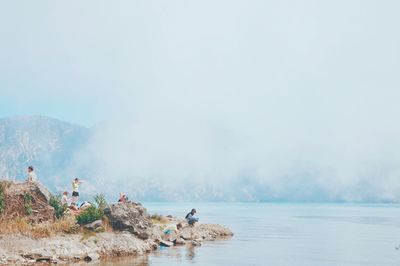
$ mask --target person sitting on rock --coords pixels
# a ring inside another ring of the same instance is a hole
[[[35,172],[34,173],[34,169],[33,166],[29,166],[27,170],[28,174],[27,179],[28,182],[33,182],[37,181],[37,176]]]
[[[79,199],[79,187],[82,182],[77,178],[75,178],[72,183],[73,192],[72,195],[72,201],[76,203]]]
[[[128,199],[126,195],[124,195],[126,194],[121,192],[120,195],[118,202],[124,203],[127,202]]]
[[[67,206],[68,206],[68,200],[69,202],[68,197],[68,192],[66,191],[64,191],[61,199],[61,204]]]
[[[71,210],[74,215],[79,215],[80,211],[78,207],[77,207],[75,202],[72,202],[70,206],[69,207],[70,211]]]
[[[189,225],[193,225],[200,220],[199,219],[199,218],[194,217],[195,213],[197,212],[196,209],[192,209],[191,212],[188,213],[185,218]]]
[[[80,204],[80,209],[79,207],[80,211],[83,211],[93,205],[90,203],[91,202],[85,201]]]

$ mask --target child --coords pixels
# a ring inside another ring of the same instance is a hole
[[[180,232],[182,228],[182,224],[180,223],[179,222],[176,226],[176,228],[171,228],[164,230],[164,239],[170,241],[171,241],[175,244],[173,245],[180,244],[181,239],[180,234]]]

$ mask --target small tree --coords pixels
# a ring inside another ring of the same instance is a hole
[[[105,198],[105,195],[103,194],[97,194],[93,197],[96,204],[98,208],[102,210],[108,206],[108,204]]]
[[[57,219],[59,219],[63,217],[64,213],[67,208],[67,206],[62,204],[61,201],[61,195],[55,196],[52,195],[50,198],[49,203],[49,205],[53,207],[55,211],[55,215]]]

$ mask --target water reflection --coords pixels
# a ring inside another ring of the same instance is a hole
[[[192,245],[187,245],[187,249],[186,256],[187,260],[193,260],[195,257],[195,247]]]
[[[133,265],[138,266],[150,266],[149,257],[146,253],[145,255],[132,256],[121,258],[117,258],[109,259],[106,261],[101,261],[100,263],[96,263],[92,264],[93,265],[106,266],[129,266]],[[91,264],[84,263],[86,264],[84,265],[91,265]]]
[[[193,263],[196,256],[196,247],[190,244],[184,246],[166,247],[159,247],[158,250],[154,251],[150,254],[141,255],[122,258],[118,258],[108,259],[107,261],[103,261],[99,263],[88,264],[90,265],[111,266],[126,266],[130,265],[145,266],[152,265],[158,261],[163,261],[166,259],[172,263],[175,262],[192,261]]]

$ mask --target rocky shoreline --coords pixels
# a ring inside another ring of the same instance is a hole
[[[5,265],[12,265],[33,264],[43,262],[55,263],[59,264],[84,261],[90,262],[117,256],[123,256],[138,255],[147,253],[157,249],[159,245],[161,237],[161,228],[156,225],[153,228],[154,234],[149,238],[144,240],[127,231],[123,232],[112,232],[94,233],[87,236],[80,234],[70,234],[55,236],[47,238],[35,239],[20,235],[0,235],[0,264]],[[215,224],[200,224],[193,227],[186,226],[182,231],[182,236],[186,241],[185,245],[200,245],[204,241],[213,241],[219,239],[225,239],[233,235],[229,229],[223,226]]]
[[[211,241],[228,238],[233,235],[232,230],[217,224],[203,224],[199,223],[190,227],[185,220],[170,216],[163,216],[151,217],[140,203],[128,202],[112,204],[103,209],[104,215],[103,219],[79,226],[77,223],[72,223],[74,230],[51,234],[45,237],[35,237],[29,234],[19,233],[0,233],[0,265],[24,265],[49,263],[60,264],[66,264],[82,262],[94,262],[114,257],[128,256],[145,254],[158,249],[161,243],[168,246],[169,242],[163,236],[163,229],[172,228],[179,222],[184,226],[180,231],[180,245],[201,246],[202,241]],[[31,224],[32,228],[46,228],[57,221],[54,215],[54,209],[46,203],[51,195],[45,188],[38,184],[26,183],[7,183],[3,188],[4,207],[1,216],[2,220],[20,219],[25,214],[23,197],[28,193],[32,196],[31,205],[32,211],[23,218]],[[75,217],[69,217],[75,222]]]

